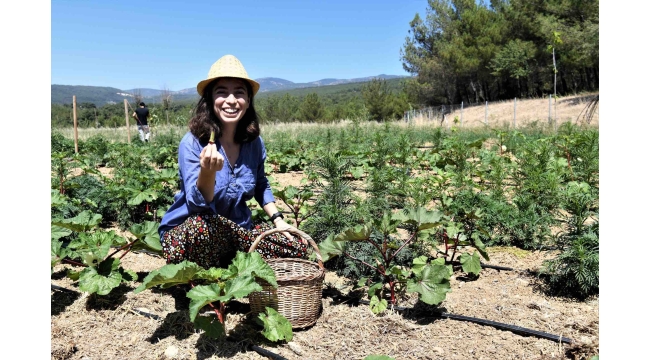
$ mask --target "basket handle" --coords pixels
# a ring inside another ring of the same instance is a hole
[[[286,231],[299,236],[303,239],[307,240],[311,245],[314,249],[318,262],[319,267],[325,271],[321,255],[317,245],[314,241],[309,235],[302,231],[292,226],[287,226],[289,227],[275,228],[271,229],[264,232],[259,235],[252,244],[249,250],[249,253],[252,253],[256,248],[260,241],[265,237],[272,234]]]

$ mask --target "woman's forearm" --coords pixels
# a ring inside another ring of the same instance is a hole
[[[203,196],[206,202],[209,203],[213,201],[214,195],[216,172],[205,171],[199,170],[199,174],[197,180],[197,187]]]

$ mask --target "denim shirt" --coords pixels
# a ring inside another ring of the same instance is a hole
[[[188,131],[181,140],[178,151],[179,174],[181,182],[179,191],[174,197],[174,202],[162,218],[158,231],[160,235],[180,224],[192,214],[201,213],[215,213],[221,215],[246,229],[252,229],[251,211],[245,203],[254,197],[262,207],[275,199],[264,171],[266,152],[263,140],[259,137],[251,142],[241,144],[240,154],[235,164],[231,165],[223,148],[219,142],[215,141],[218,150],[224,158],[224,167],[217,172],[212,203],[207,203],[196,185],[200,168],[200,153],[207,143],[200,143],[195,136]]]

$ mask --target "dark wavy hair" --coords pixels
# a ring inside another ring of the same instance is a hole
[[[218,79],[215,79],[204,88],[203,94],[197,103],[193,111],[193,115],[189,121],[188,127],[190,132],[202,142],[208,142],[211,130],[215,132],[215,139],[217,139],[222,135],[221,126],[221,121],[215,113],[214,108],[213,89]],[[246,87],[247,92],[250,96],[249,106],[244,115],[239,121],[235,132],[234,141],[237,143],[243,143],[250,142],[256,139],[260,135],[259,118],[254,106],[254,98],[252,88],[248,81],[242,80]]]

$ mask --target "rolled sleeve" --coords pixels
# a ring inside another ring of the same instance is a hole
[[[192,136],[188,134],[184,137],[179,146],[179,169],[182,180],[185,186],[186,196],[186,200],[188,208],[192,213],[196,213],[205,211],[211,208],[210,204],[206,202],[205,198],[201,193],[196,185],[200,168],[200,153],[202,148],[199,142]]]

